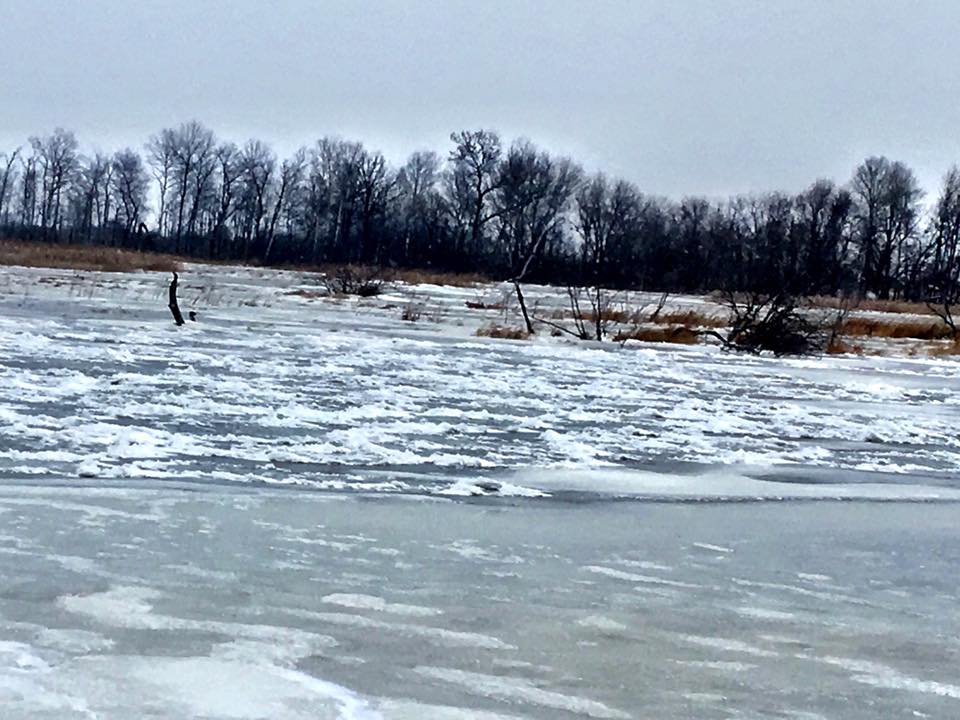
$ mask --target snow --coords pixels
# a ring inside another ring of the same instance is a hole
[[[0,715],[18,720],[206,717],[212,720],[486,720],[672,717],[874,718],[958,716],[957,505],[960,500],[960,363],[916,358],[755,358],[722,353],[716,348],[575,343],[548,337],[511,343],[472,336],[492,316],[462,304],[498,288],[395,287],[388,298],[322,302],[288,294],[311,283],[301,272],[191,266],[182,273],[182,302],[200,301],[200,323],[176,329],[165,311],[166,277],[7,268],[0,304]],[[402,324],[389,305],[414,294],[438,321]],[[531,301],[557,308],[559,292],[531,287]]]
[[[708,543],[693,542],[692,547],[716,553],[727,554],[734,552],[733,549],[719,546]]]
[[[833,657],[819,658],[820,662],[839,667],[852,673],[852,679],[856,682],[891,690],[905,690],[913,692],[928,693],[957,700],[960,700],[960,685],[933,681],[927,681],[907,676],[894,669],[872,661]]]
[[[622,719],[631,718],[627,714],[608,707],[601,703],[582,698],[539,689],[526,681],[488,675],[449,668],[427,667],[418,667],[414,671],[428,678],[463,686],[468,692],[495,698],[527,702],[547,708],[576,713],[592,718],[603,718]]]
[[[628,630],[627,626],[621,623],[606,617],[597,615],[592,615],[578,620],[578,624],[582,627],[599,631],[600,633],[618,634]]]
[[[161,274],[116,274],[13,268],[0,292],[0,478],[33,475],[107,479],[184,478],[207,482],[266,483],[371,492],[482,495],[485,483],[501,482],[500,496],[551,495],[563,482],[532,485],[513,478],[519,473],[553,473],[559,478],[611,470],[623,473],[684,464],[702,468],[692,483],[708,497],[813,497],[815,491],[768,485],[770,472],[812,471],[825,498],[896,494],[893,489],[869,491],[844,487],[904,476],[898,485],[925,486],[921,499],[933,498],[960,475],[960,440],[951,429],[957,415],[960,363],[925,359],[832,357],[790,360],[736,356],[711,347],[664,347],[581,344],[545,337],[528,342],[500,342],[471,336],[487,315],[462,305],[478,291],[425,286],[397,288],[398,298],[413,294],[436,310],[438,322],[401,323],[385,298],[340,301],[304,299],[288,291],[309,286],[310,278],[296,272],[191,266],[181,274],[184,302],[202,298],[201,323],[175,328],[162,301],[167,277]],[[689,487],[648,487],[652,474],[618,485],[617,493],[690,497]],[[560,292],[531,287],[531,296],[549,308],[563,301]],[[735,475],[757,482],[729,485]]]
[[[366,609],[390,614],[414,616],[421,617],[441,614],[442,611],[435,608],[430,608],[399,603],[390,603],[379,597],[361,594],[336,593],[324,596],[321,600],[326,603],[357,609]]]

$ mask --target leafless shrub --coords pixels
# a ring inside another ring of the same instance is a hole
[[[620,325],[640,322],[644,308],[630,310],[624,302],[615,308],[616,296],[600,288],[585,288],[568,286],[566,291],[569,305],[569,309],[554,309],[545,316],[534,310],[530,315],[535,322],[547,325],[555,336],[566,334],[584,340],[601,340],[609,334],[610,325]],[[562,320],[572,320],[574,328],[570,328],[560,322]],[[589,311],[584,307],[589,304]]]
[[[765,351],[770,352],[777,356],[811,354],[823,351],[829,340],[824,324],[799,311],[797,297],[783,293],[773,294],[751,293],[743,295],[727,293],[723,299],[731,314],[731,327],[725,335],[714,330],[702,331],[719,339],[726,348],[758,354]]]
[[[522,340],[529,338],[529,333],[523,328],[506,327],[498,324],[488,324],[478,329],[475,334],[481,337],[487,337],[503,339]]]
[[[416,322],[421,319],[422,311],[422,306],[419,304],[413,303],[409,303],[403,307],[401,314],[401,320],[409,322]]]
[[[592,337],[586,326],[587,316],[581,309],[580,303],[582,288],[567,287],[567,293],[571,310],[562,312],[559,318],[556,312],[550,313],[553,318],[560,319],[567,316],[573,320],[574,326],[572,330],[564,325],[551,319],[538,315],[536,307],[531,311],[528,319],[551,327],[553,336],[559,336],[564,334],[572,336],[582,340],[588,340]],[[596,339],[602,339],[601,323],[597,320],[597,334],[601,336]]]
[[[351,265],[340,265],[328,269],[322,274],[321,283],[331,295],[353,295],[361,297],[371,297],[379,295],[382,291],[385,283],[388,279],[384,270],[373,266]]]
[[[960,328],[958,328],[957,319],[955,315],[955,309],[960,299],[960,289],[954,293],[945,293],[941,294],[937,301],[932,301],[928,303],[928,307],[942,322],[945,327],[949,329],[950,337],[956,340],[960,340]]]

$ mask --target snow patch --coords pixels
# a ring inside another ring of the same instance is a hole
[[[524,679],[490,675],[450,668],[419,666],[413,670],[424,677],[458,686],[475,695],[510,702],[522,702],[549,709],[582,714],[592,718],[620,720],[629,720],[630,715],[599,702],[580,697],[543,689]]]
[[[381,597],[359,594],[336,593],[327,595],[321,598],[322,602],[353,608],[370,610],[392,614],[421,617],[438,615],[442,613],[440,609],[388,602]]]

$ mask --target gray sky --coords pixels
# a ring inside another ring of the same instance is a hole
[[[328,133],[360,140],[397,162],[416,148],[447,150],[451,130],[491,126],[509,137],[523,135],[554,151],[571,154],[590,170],[602,169],[634,180],[647,192],[673,196],[781,189],[795,192],[822,175],[846,182],[855,166],[867,154],[884,154],[911,164],[930,193],[951,163],[960,162],[960,1],[946,0],[868,2],[799,0],[661,0],[394,1],[141,0],[0,0],[0,145],[6,150],[58,125],[75,130],[84,148],[140,145],[157,129],[196,117],[227,139],[264,138],[284,152]]]

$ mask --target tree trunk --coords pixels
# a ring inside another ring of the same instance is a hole
[[[602,298],[602,293],[598,278],[596,287],[595,302],[595,332],[597,341],[602,341],[603,337],[603,317],[602,319],[603,309],[601,306]]]
[[[519,281],[515,279],[513,282],[521,311],[526,327],[528,334],[534,334],[534,329],[526,307],[524,298]]]
[[[169,289],[169,302],[168,306],[173,316],[176,325],[181,326],[185,323],[178,304],[177,296],[178,278],[178,274],[173,271],[173,279],[170,284]]]

